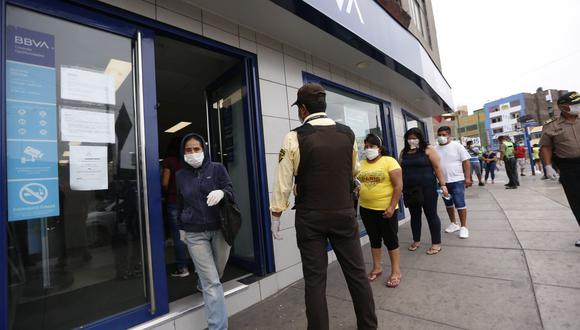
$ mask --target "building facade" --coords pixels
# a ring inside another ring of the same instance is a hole
[[[293,210],[283,212],[281,234],[284,240],[273,241],[270,234],[269,195],[273,188],[279,148],[285,133],[300,125],[296,108],[292,108],[298,88],[307,82],[318,82],[327,89],[328,116],[353,128],[361,151],[363,138],[370,132],[382,136],[389,153],[396,156],[403,145],[403,135],[409,127],[421,127],[432,141],[432,117],[453,109],[450,87],[441,73],[431,1],[315,0],[272,1],[180,0],[75,0],[71,1],[1,0],[2,75],[0,129],[1,142],[0,239],[0,297],[0,329],[65,329],[82,327],[92,329],[204,329],[207,325],[201,295],[195,289],[195,277],[175,278],[168,275],[176,266],[166,217],[173,200],[162,192],[160,179],[165,159],[176,156],[176,144],[185,133],[197,132],[206,138],[211,158],[224,164],[230,174],[244,222],[233,247],[223,280],[229,314],[235,314],[302,278],[302,268],[296,242]],[[404,12],[412,11],[408,28],[391,14],[399,8]],[[361,224],[361,244],[369,242]],[[336,260],[330,249],[329,262]]]

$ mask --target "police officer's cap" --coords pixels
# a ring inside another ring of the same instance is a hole
[[[314,101],[318,99],[319,95],[326,95],[324,88],[320,84],[314,83],[307,83],[300,88],[297,93],[297,100],[291,105],[293,106],[299,104],[303,104],[308,101]]]
[[[565,94],[564,94],[558,98],[557,103],[559,105],[569,105],[580,104],[580,94],[576,92],[569,92]]]

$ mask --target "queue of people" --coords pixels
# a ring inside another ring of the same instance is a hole
[[[402,280],[398,234],[398,217],[401,195],[410,212],[413,241],[407,250],[418,251],[421,243],[422,211],[426,217],[432,242],[426,254],[435,255],[442,251],[441,221],[437,212],[437,201],[442,197],[450,222],[445,233],[458,232],[461,239],[469,238],[465,192],[472,184],[472,174],[476,174],[480,185],[487,183],[490,175],[494,185],[497,160],[503,160],[509,178],[508,189],[516,189],[519,184],[517,169],[518,150],[507,136],[500,137],[500,156],[489,147],[482,154],[468,143],[468,149],[452,139],[450,127],[443,126],[438,129],[436,146],[429,145],[421,129],[411,128],[404,134],[404,146],[397,159],[389,156],[379,135],[368,134],[364,140],[364,159],[359,162],[358,147],[353,131],[347,126],[334,121],[326,115],[326,92],[320,84],[308,83],[298,90],[296,104],[302,125],[286,134],[281,147],[273,194],[270,201],[272,238],[280,239],[280,217],[289,206],[290,193],[295,193],[295,223],[297,243],[301,258],[305,285],[305,300],[308,329],[329,329],[328,310],[326,298],[327,243],[331,244],[348,285],[359,329],[377,329],[378,324],[371,284],[382,275],[382,245],[386,245],[392,270],[383,283],[390,288],[396,288]],[[180,150],[182,160],[178,166],[167,160],[165,168],[175,168],[175,218],[174,224],[195,266],[207,311],[208,329],[227,329],[227,314],[221,278],[231,249],[220,230],[218,205],[223,198],[234,200],[232,184],[224,165],[210,161],[205,141],[200,135],[190,134],[183,138]],[[558,166],[567,197],[580,226],[580,122],[576,119],[580,111],[580,94],[570,93],[557,100],[563,116],[545,127],[539,151],[548,177],[554,179],[559,175],[552,166]],[[373,269],[367,274],[360,244],[357,214],[353,207],[353,185],[358,197],[359,212],[370,240]],[[574,136],[576,140],[562,138],[561,133]],[[484,165],[486,175],[482,178],[480,159]],[[175,277],[187,270],[178,267]]]

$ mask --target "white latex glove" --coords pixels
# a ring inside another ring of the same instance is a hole
[[[271,218],[271,230],[273,238],[277,240],[282,240],[282,236],[280,234],[280,217],[277,217],[272,215]]]
[[[183,242],[185,242],[186,237],[184,236],[186,236],[186,232],[183,230],[179,230],[179,239]]]
[[[209,193],[207,197],[207,205],[211,207],[216,205],[222,200],[224,196],[224,192],[221,190],[214,190]]]
[[[556,180],[558,179],[558,175],[556,171],[553,169],[552,165],[546,165],[545,168],[546,172],[546,176],[550,179],[552,180]]]

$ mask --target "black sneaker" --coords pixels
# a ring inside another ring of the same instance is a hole
[[[477,185],[481,186],[485,186],[486,185],[482,182],[481,182]]]
[[[181,277],[181,278],[189,276],[190,274],[187,268],[180,268],[182,269],[178,269],[170,274],[172,275],[170,276],[175,277]]]
[[[505,189],[517,189],[517,186],[506,186]]]
[[[580,240],[577,240],[575,243],[576,248],[577,247],[580,247]]]
[[[521,173],[521,176],[527,176],[525,174]]]

